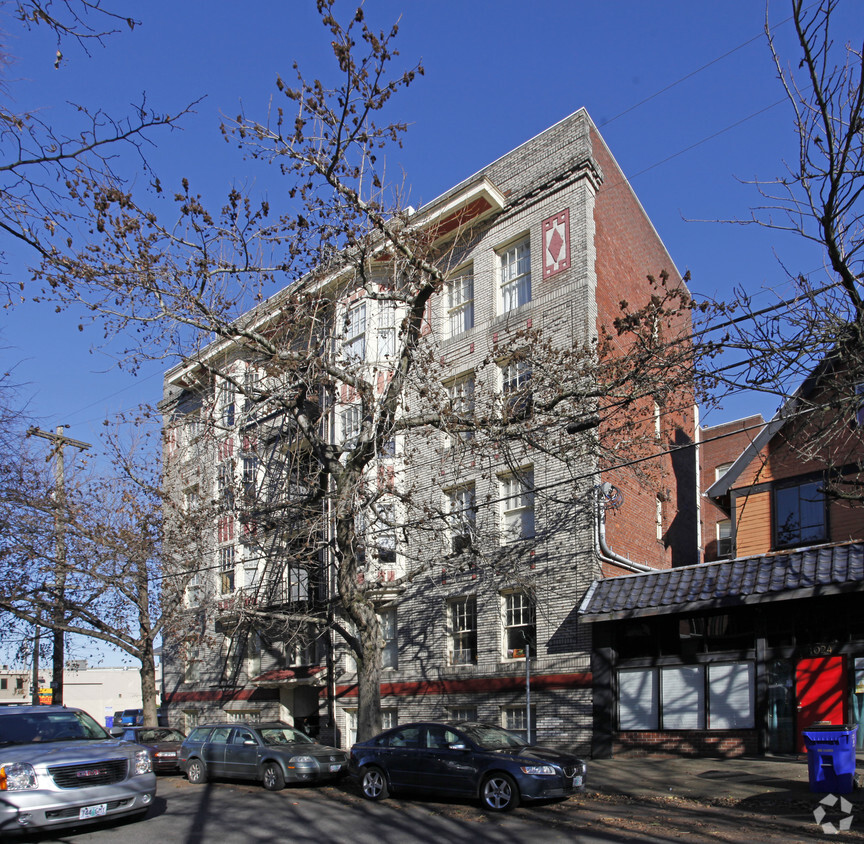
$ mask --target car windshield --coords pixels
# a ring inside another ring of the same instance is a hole
[[[185,738],[184,734],[176,730],[165,728],[159,729],[146,729],[138,732],[138,739],[144,743],[170,741],[182,742]]]
[[[495,726],[478,724],[468,726],[463,724],[459,726],[481,749],[490,750],[521,748],[526,746],[525,741],[516,734]]]
[[[313,740],[299,731],[289,727],[278,727],[276,728],[264,728],[260,730],[260,734],[265,744],[271,745],[290,744],[314,744]]]
[[[82,740],[102,740],[110,737],[87,713],[72,711],[56,711],[54,712],[30,712],[25,714],[5,715],[0,716],[0,746],[5,746],[35,742],[48,742]]]

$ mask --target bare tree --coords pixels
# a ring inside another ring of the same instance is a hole
[[[790,0],[799,53],[788,61],[766,21],[765,32],[776,69],[793,114],[798,150],[796,160],[784,162],[785,172],[774,179],[753,181],[763,199],[748,221],[772,230],[790,232],[823,248],[827,281],[791,273],[796,295],[759,310],[746,290],[736,290],[738,302],[725,312],[733,319],[722,321],[723,343],[737,361],[717,377],[730,389],[757,389],[787,399],[792,393],[791,385],[801,385],[784,411],[789,414],[788,447],[796,451],[800,463],[835,467],[825,485],[827,494],[854,504],[864,502],[864,447],[860,417],[864,376],[864,289],[862,282],[864,217],[864,46],[860,31],[857,44],[834,40],[841,0],[820,0],[816,3]]]
[[[370,736],[380,728],[380,687],[383,645],[380,614],[400,586],[427,578],[442,556],[428,551],[445,536],[447,566],[454,571],[482,565],[496,571],[519,569],[515,547],[484,559],[481,542],[472,542],[471,508],[495,506],[493,499],[474,503],[439,485],[409,490],[398,482],[413,462],[429,471],[430,459],[446,447],[448,461],[503,454],[512,471],[515,495],[543,495],[561,522],[579,518],[594,518],[593,473],[573,472],[566,482],[580,489],[543,490],[523,471],[525,450],[541,450],[568,465],[606,449],[600,463],[646,474],[657,451],[656,408],[686,415],[693,403],[694,346],[687,340],[693,304],[679,280],[659,271],[637,304],[622,303],[621,315],[600,337],[564,347],[540,328],[505,332],[480,367],[492,374],[507,360],[507,388],[459,386],[446,378],[429,309],[486,223],[466,217],[445,222],[413,212],[387,182],[383,151],[399,143],[405,125],[383,121],[392,97],[423,72],[418,65],[393,74],[397,29],[374,31],[360,8],[346,25],[336,20],[330,0],[318,3],[341,79],[333,89],[298,72],[295,86],[277,81],[282,101],[261,121],[242,113],[223,130],[252,160],[273,165],[290,180],[286,195],[296,203],[280,213],[234,189],[219,212],[211,212],[186,181],[174,196],[176,215],[171,221],[118,185],[109,189],[83,172],[73,188],[92,215],[87,231],[48,251],[39,273],[46,294],[64,307],[83,304],[110,334],[134,337],[126,363],[134,367],[143,357],[181,361],[166,375],[164,455],[173,500],[194,499],[218,526],[198,560],[213,560],[210,596],[232,641],[257,632],[298,641],[335,630],[355,656],[359,694],[358,736]],[[218,537],[240,524],[248,579],[243,590],[234,589],[235,556],[217,557]],[[390,563],[395,542],[410,535],[423,541],[406,543],[406,564],[397,571]],[[375,327],[375,362],[359,351]],[[228,676],[241,647],[233,643],[225,654]]]
[[[152,461],[152,450],[142,438],[130,443],[113,431],[106,438],[114,457],[112,471],[102,476],[80,472],[68,481],[62,501],[54,493],[53,483],[43,473],[22,479],[5,490],[0,504],[7,533],[1,568],[0,609],[33,626],[59,629],[110,644],[140,661],[141,688],[146,724],[155,726],[157,704],[154,647],[165,630],[175,623],[190,574],[181,553],[195,553],[200,532],[193,516],[172,517],[172,502],[165,500],[159,464]],[[56,530],[58,522],[63,529],[63,590],[57,591],[56,578],[58,548]]]
[[[68,126],[47,123],[35,112],[16,112],[8,82],[0,85],[0,231],[7,235],[7,244],[20,243],[43,254],[57,247],[48,242],[59,233],[64,237],[80,223],[79,199],[69,185],[82,174],[95,184],[117,183],[121,179],[119,165],[141,167],[149,173],[145,151],[155,131],[174,127],[191,108],[186,106],[175,113],[156,112],[143,99],[130,116],[118,117],[82,104],[70,105]],[[27,28],[47,28],[56,35],[55,67],[62,68],[64,45],[73,44],[84,51],[125,29],[132,30],[138,21],[108,7],[102,0],[16,0],[15,17]],[[6,281],[10,303],[26,295],[24,282],[17,283],[14,291]],[[9,67],[15,58],[0,45],[0,66]]]

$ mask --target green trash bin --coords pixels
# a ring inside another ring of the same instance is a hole
[[[856,741],[857,725],[813,725],[802,732],[808,757],[808,768],[809,784],[811,792],[824,793],[847,794],[853,791],[856,765]]]

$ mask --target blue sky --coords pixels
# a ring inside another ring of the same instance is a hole
[[[588,108],[681,271],[691,271],[693,293],[726,297],[732,287],[784,289],[786,270],[818,274],[823,263],[819,250],[782,233],[694,220],[746,218],[759,196],[737,179],[775,176],[796,152],[792,114],[783,97],[762,32],[766,9],[760,0],[643,0],[551,0],[534,6],[513,0],[368,0],[366,17],[384,27],[401,16],[398,65],[422,61],[427,73],[394,103],[392,116],[411,124],[405,145],[388,158],[389,174],[410,186],[410,203],[418,206],[580,107]],[[252,173],[218,132],[220,114],[235,115],[241,100],[250,115],[264,115],[277,73],[290,80],[295,59],[309,75],[334,79],[326,32],[316,20],[314,0],[227,1],[152,0],[134,5],[143,24],[94,49],[89,58],[70,46],[64,67],[54,70],[54,43],[43,33],[23,34],[7,19],[7,49],[17,60],[6,72],[7,90],[17,109],[39,108],[41,117],[57,126],[72,126],[70,101],[123,114],[146,93],[149,105],[168,112],[205,96],[180,131],[156,135],[149,159],[169,189],[185,175],[196,189],[217,203],[232,184],[249,185],[277,202],[285,187],[275,174]],[[4,367],[13,367],[43,428],[67,423],[71,437],[95,441],[105,415],[160,397],[162,367],[154,364],[135,378],[116,369],[110,356],[90,349],[102,340],[98,330],[77,331],[77,321],[43,306],[27,305],[3,313]],[[710,425],[757,410],[773,413],[772,401],[732,400],[705,420]],[[853,1],[843,8],[835,33],[840,40],[862,41],[860,8]],[[15,280],[28,280],[27,257],[6,246],[7,274]],[[778,42],[794,62],[793,30],[788,22],[777,29]],[[778,0],[769,6],[769,19],[778,23],[788,17],[789,5]]]

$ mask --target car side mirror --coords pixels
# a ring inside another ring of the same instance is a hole
[[[454,750],[461,751],[465,751],[469,749],[466,744],[462,742],[455,742],[448,745],[449,749]]]
[[[253,740],[248,739],[243,742],[244,746],[255,746],[256,742]]]

